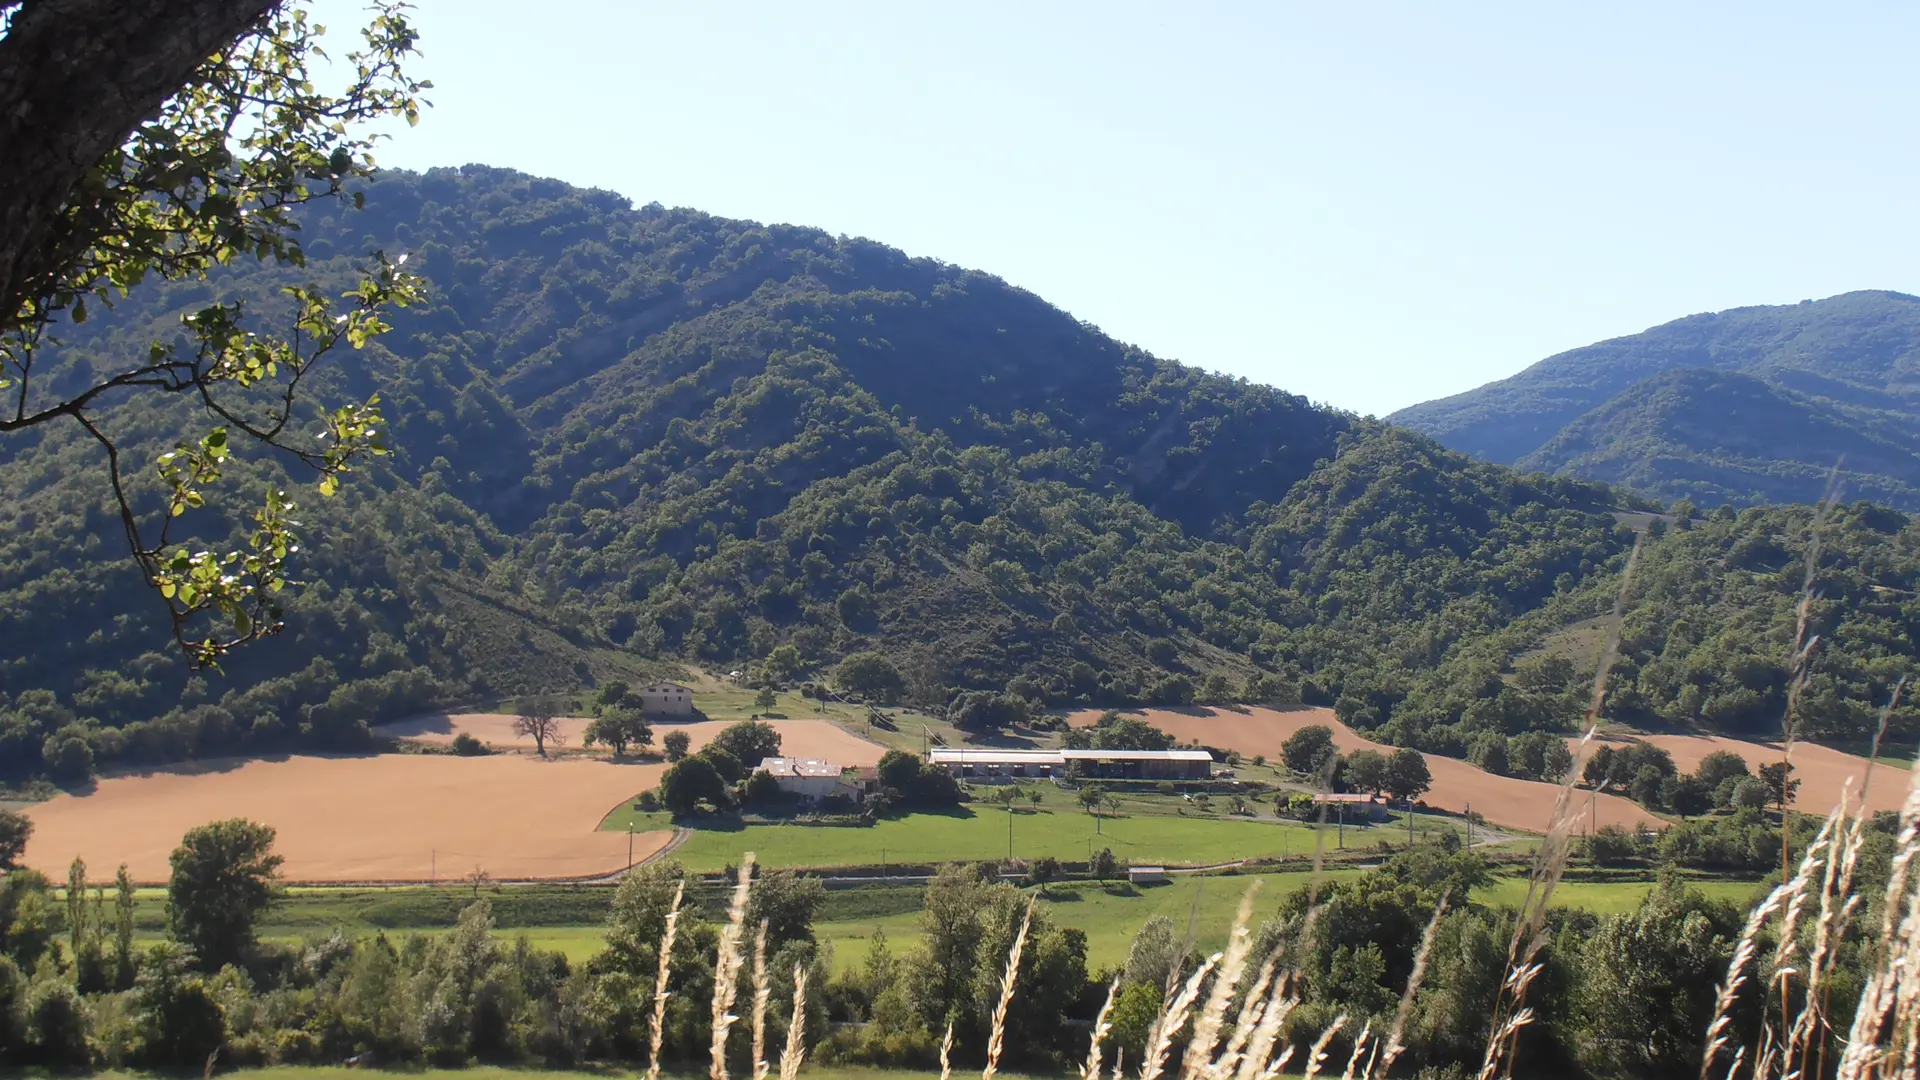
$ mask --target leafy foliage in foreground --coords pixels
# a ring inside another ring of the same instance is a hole
[[[0,449],[0,758],[14,775],[78,780],[102,764],[297,748],[366,746],[368,723],[459,701],[653,678],[680,661],[738,667],[766,680],[842,679],[877,698],[941,708],[960,700],[994,707],[1242,700],[1331,704],[1382,738],[1463,755],[1477,732],[1557,728],[1578,711],[1580,675],[1515,669],[1514,659],[1562,624],[1604,611],[1632,536],[1613,511],[1648,505],[1600,485],[1516,473],[1273,389],[1207,374],[1127,347],[997,279],[815,230],[729,221],[481,167],[377,177],[361,210],[323,204],[302,219],[309,264],[146,289],[68,336],[67,361],[108,366],[210,295],[256,300],[265,318],[281,285],[345,288],[361,251],[408,251],[428,293],[353,365],[326,372],[316,395],[385,402],[390,452],[337,498],[298,508],[305,543],[285,634],[243,651],[220,677],[191,677],[154,650],[165,624],[145,606],[119,551],[91,445],[57,429]],[[151,403],[131,403],[103,417],[132,453],[160,454],[180,418]],[[1910,559],[1902,520],[1859,543],[1874,583],[1899,588]],[[1747,651],[1783,662],[1774,598],[1727,596],[1752,628]],[[1877,703],[1878,677],[1837,683],[1841,711],[1856,717]],[[235,470],[239,491],[277,482],[277,463]],[[1912,657],[1912,645],[1887,639],[1888,663]]]

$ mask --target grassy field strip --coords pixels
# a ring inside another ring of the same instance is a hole
[[[870,827],[835,827],[751,824],[697,829],[669,856],[696,870],[711,871],[737,864],[742,852],[753,851],[761,865],[772,867],[824,867],[1007,859],[1009,848],[1009,816],[1004,810],[982,807],[945,814],[921,814],[881,821]],[[1081,812],[1050,808],[1012,814],[1012,856],[1025,861],[1049,856],[1068,862],[1084,862],[1096,849],[1107,848],[1134,864],[1208,865],[1249,858],[1296,856],[1314,850],[1316,829],[1312,826],[1215,814],[1127,814],[1098,821]],[[664,813],[640,813],[626,807],[608,816],[603,829],[646,831],[674,828],[673,820]],[[1399,826],[1347,827],[1344,840],[1348,848],[1373,848],[1379,840],[1403,847],[1406,835]],[[1335,850],[1342,840],[1337,829],[1328,826],[1320,833],[1326,849]],[[1421,836],[1431,832],[1422,822]]]
[[[1084,930],[1088,936],[1088,963],[1094,969],[1122,964],[1133,936],[1150,917],[1168,916],[1183,933],[1190,921],[1197,947],[1206,951],[1221,945],[1243,891],[1256,878],[1264,882],[1258,909],[1262,918],[1271,916],[1284,896],[1311,881],[1310,871],[1190,878],[1120,896],[1097,888],[1055,890],[1045,903],[1058,924]],[[920,941],[918,911],[816,922],[816,936],[832,947],[834,968],[844,970],[862,963],[876,930],[883,932],[896,956]],[[1555,896],[1555,907],[1577,907],[1603,915],[1630,911],[1653,886],[1651,881],[1600,882],[1571,880],[1563,882]],[[524,933],[535,946],[562,952],[574,963],[584,962],[602,948],[604,932],[598,924],[500,929],[500,936],[510,939]],[[1690,883],[1707,895],[1739,904],[1751,903],[1761,887],[1758,883],[1709,879]],[[1523,877],[1504,877],[1476,892],[1477,902],[1513,907],[1524,895],[1527,883]],[[262,936],[291,942],[318,930],[304,928],[266,927]],[[1346,878],[1363,870],[1329,870],[1327,879]],[[434,935],[450,932],[450,927],[428,927],[416,932]],[[351,927],[350,932],[372,934],[372,927]],[[416,931],[388,930],[395,938]],[[156,933],[142,933],[141,938],[159,940]]]

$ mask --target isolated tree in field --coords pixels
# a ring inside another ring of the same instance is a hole
[[[557,710],[552,702],[544,698],[531,701],[515,719],[512,730],[518,735],[535,739],[537,752],[542,756],[546,756],[546,744],[551,742],[558,746],[563,744],[564,736],[558,723]]]
[[[1282,755],[1287,768],[1296,773],[1308,775],[1318,775],[1324,770],[1336,755],[1332,730],[1327,725],[1305,725],[1283,742]]]
[[[1106,795],[1106,790],[1099,784],[1089,784],[1082,787],[1078,793],[1077,798],[1080,805],[1089,812],[1090,816],[1097,816],[1097,811]]]
[[[641,710],[620,706],[609,708],[588,724],[583,735],[584,745],[604,745],[612,749],[615,756],[625,756],[630,745],[644,750],[652,741],[652,729]]]
[[[33,822],[23,814],[12,810],[0,809],[0,870],[10,870],[16,867],[25,850],[34,828]]]
[[[764,758],[780,756],[781,735],[771,724],[747,720],[730,725],[717,734],[709,745],[732,754],[746,770],[757,767]]]
[[[1783,813],[1796,797],[1801,781],[1790,776],[1794,770],[1791,764],[1783,761],[1762,765],[1757,771],[1759,779],[1766,789],[1769,804]]]
[[[1396,750],[1388,761],[1388,793],[1394,798],[1410,802],[1418,798],[1431,788],[1431,773],[1424,756],[1418,751],[1405,746]]]
[[[372,174],[370,122],[398,115],[414,121],[422,87],[400,69],[417,39],[397,4],[377,4],[361,47],[343,57],[344,87],[326,91],[327,72],[311,68],[318,28],[301,14],[270,0],[186,0],[132,6],[107,0],[66,0],[60,3],[0,3],[7,25],[0,42],[0,285],[0,434],[29,433],[71,423],[101,448],[125,539],[143,581],[162,598],[177,643],[196,665],[212,664],[230,648],[279,629],[296,527],[288,494],[268,484],[232,548],[181,534],[181,515],[207,501],[241,445],[274,446],[318,473],[321,494],[331,494],[357,458],[382,452],[378,397],[315,412],[301,398],[302,383],[335,352],[360,349],[388,328],[383,312],[419,298],[419,285],[376,251],[359,286],[336,299],[294,277],[278,331],[253,325],[242,301],[222,296],[185,315],[172,330],[148,333],[133,325],[107,365],[55,367],[48,347],[143,282],[201,281],[233,264],[257,260],[299,270],[305,263],[294,214],[303,203],[347,195],[349,183]],[[200,433],[184,433],[158,463],[159,498],[137,497],[129,486],[131,468],[101,417],[130,398],[170,398],[200,411]]]
[[[690,747],[690,736],[684,731],[675,730],[667,733],[663,739],[663,746],[666,757],[669,762],[677,762],[687,757]]]
[[[272,852],[276,829],[238,817],[193,828],[170,856],[171,874],[168,890],[168,921],[173,938],[192,949],[201,969],[214,972],[226,964],[242,962],[253,944],[254,921],[279,894],[278,872],[283,860]]]
[[[765,710],[775,707],[777,703],[777,696],[771,684],[759,688],[754,700],[755,706],[760,709]]]
[[[473,900],[478,902],[480,891],[492,883],[491,875],[482,867],[477,865],[461,880],[471,889]]]
[[[1347,783],[1353,791],[1375,793],[1383,792],[1390,787],[1390,766],[1387,758],[1376,751],[1361,750],[1347,756],[1344,774]]]

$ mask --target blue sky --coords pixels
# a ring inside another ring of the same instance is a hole
[[[1920,4],[1500,4],[757,3],[423,0],[416,11],[435,108],[381,151],[381,163],[412,168],[484,162],[735,217],[813,225],[994,273],[1155,354],[1281,386],[1356,412],[1378,414],[1508,375],[1548,354],[1697,312],[1879,287],[1920,293],[1916,166],[1920,166]],[[316,3],[339,51],[359,4]]]

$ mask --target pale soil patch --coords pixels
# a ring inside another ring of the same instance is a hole
[[[1369,741],[1340,722],[1330,708],[1305,708],[1282,711],[1264,708],[1225,709],[1199,708],[1183,710],[1150,709],[1133,713],[1181,741],[1238,751],[1247,756],[1262,754],[1277,763],[1284,741],[1302,727],[1318,724],[1332,728],[1336,747],[1344,754],[1365,748],[1390,755],[1396,748]],[[1427,754],[1433,787],[1421,798],[1427,805],[1460,813],[1469,805],[1489,822],[1508,828],[1542,833],[1549,827],[1559,788],[1553,784],[1492,775],[1459,759]],[[1662,827],[1667,823],[1626,798],[1603,794],[1594,801],[1599,825]],[[1077,727],[1095,723],[1101,711],[1085,710],[1068,718]],[[1589,800],[1584,793],[1578,795],[1579,830],[1584,831]]]
[[[875,766],[887,748],[859,737],[826,720],[775,720],[766,721],[781,735],[781,753],[786,756],[820,758],[845,766]],[[450,743],[457,734],[466,733],[492,746],[532,750],[535,741],[512,731],[516,717],[509,714],[476,713],[426,716],[379,727],[378,734],[435,743]],[[681,730],[689,735],[693,752],[703,747],[731,723],[720,721],[677,722],[654,721],[652,753],[659,754],[666,733]],[[563,749],[580,749],[586,727],[591,721],[585,718],[558,718],[564,738]],[[594,748],[599,754],[608,752],[603,748]]]
[[[568,878],[613,873],[626,866],[628,836],[596,830],[610,808],[657,784],[664,764],[621,765],[583,760],[545,761],[522,755],[479,757],[386,755],[369,757],[311,757],[223,763],[102,779],[91,794],[58,796],[27,811],[36,828],[24,861],[58,880],[76,854],[86,859],[91,877],[107,880],[123,861],[138,882],[162,882],[170,875],[168,857],[188,828],[237,815],[276,827],[284,875],[291,881],[402,881],[451,880],[481,867],[496,879]],[[635,862],[663,847],[673,834],[663,831],[634,836]]]
[[[1792,750],[1793,778],[1801,781],[1793,808],[1822,816],[1838,804],[1849,781],[1857,801],[1868,764],[1867,758],[1811,743],[1797,742]],[[1753,769],[1782,760],[1781,746],[1717,736],[1670,734],[1647,734],[1610,737],[1605,742],[1645,741],[1668,751],[1680,772],[1692,772],[1708,754],[1724,750],[1739,754]],[[1867,806],[1873,811],[1899,811],[1913,775],[1906,770],[1875,763],[1867,790]]]

